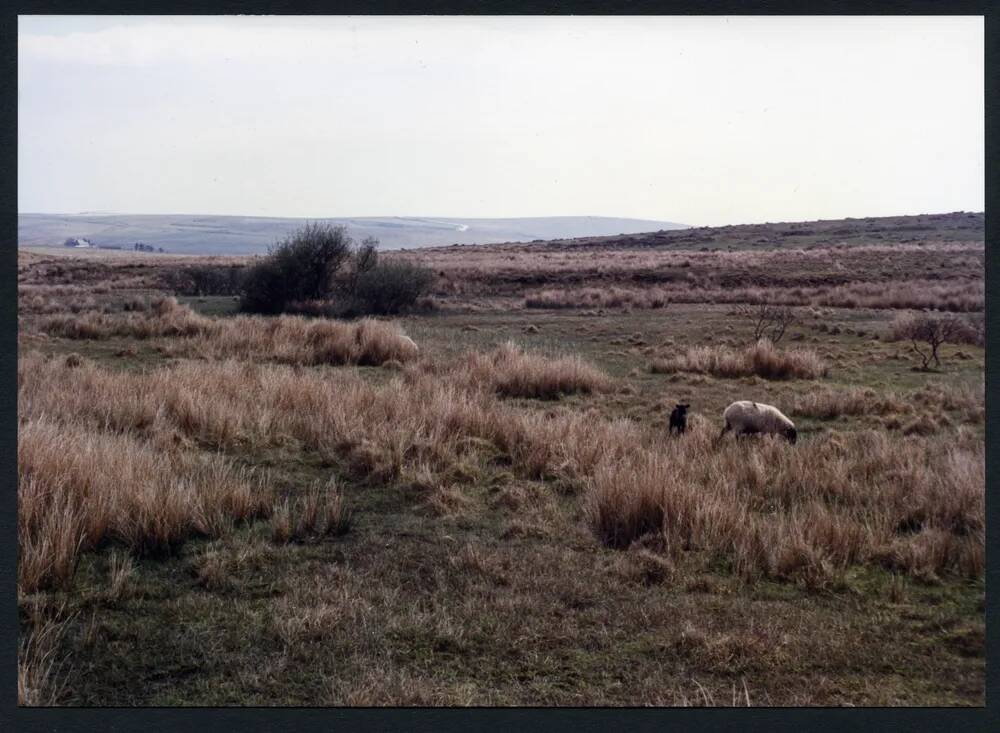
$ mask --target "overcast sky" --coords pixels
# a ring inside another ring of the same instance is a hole
[[[697,225],[941,212],[984,209],[983,22],[981,18],[614,17],[448,18],[105,17],[23,16],[19,20],[19,210],[23,212],[213,213],[270,216],[432,216],[477,217],[597,215],[658,219]]]

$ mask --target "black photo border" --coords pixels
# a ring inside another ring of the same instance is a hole
[[[215,731],[428,731],[512,730],[521,733],[546,730],[587,731],[737,730],[750,732],[862,730],[883,731],[1000,731],[997,664],[1000,641],[996,621],[1000,612],[998,542],[1000,502],[995,494],[1000,457],[992,442],[1000,427],[996,390],[998,352],[994,337],[1000,324],[997,308],[1000,260],[996,250],[998,191],[996,183],[1000,18],[998,2],[962,0],[755,0],[620,0],[614,4],[592,0],[341,0],[288,0],[235,2],[231,0],[148,0],[140,5],[122,0],[30,0],[6,3],[0,27],[0,214],[5,235],[0,246],[0,455],[0,577],[4,599],[0,621],[0,731]],[[986,315],[987,569],[986,573],[987,659],[986,706],[981,708],[751,708],[747,709],[531,708],[17,708],[16,699],[17,605],[16,601],[17,511],[16,488],[17,226],[17,16],[36,14],[125,15],[319,14],[636,15],[984,15],[985,45],[985,87]]]

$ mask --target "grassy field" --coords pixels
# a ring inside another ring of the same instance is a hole
[[[771,226],[772,242],[757,229],[693,230],[648,237],[703,237],[684,246],[646,241],[447,248],[413,254],[439,271],[435,312],[354,323],[240,316],[233,297],[172,292],[163,271],[211,260],[57,257],[23,252],[19,264],[19,698],[22,704],[109,705],[983,705],[985,696],[984,541],[984,350],[973,344],[946,345],[940,370],[918,371],[908,343],[886,340],[893,318],[931,296],[946,298],[949,310],[974,319],[982,310],[982,216],[892,220],[872,234],[868,221]],[[718,439],[723,408],[737,398],[774,403],[797,423],[799,442]],[[759,299],[789,302],[799,317],[779,344],[753,357],[751,326],[736,307]],[[781,253],[778,228],[848,241]],[[764,379],[761,360],[779,365],[800,358],[817,368],[808,378]],[[667,436],[667,415],[676,402],[690,403],[689,432],[681,438]],[[750,373],[731,377],[700,363],[723,355]],[[704,240],[767,244],[703,253]],[[674,271],[696,274],[672,286]]]

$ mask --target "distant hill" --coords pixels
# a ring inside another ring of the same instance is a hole
[[[682,224],[660,221],[604,217],[554,217],[479,219],[465,218],[370,217],[317,219],[223,216],[164,215],[66,214],[18,214],[18,246],[60,246],[69,238],[88,239],[94,246],[131,248],[137,242],[177,254],[241,255],[263,253],[267,247],[309,221],[322,221],[346,226],[350,235],[358,240],[371,236],[378,238],[383,249],[415,248],[456,244],[519,242],[626,234],[686,228]]]
[[[985,239],[985,217],[983,212],[953,212],[949,213],[738,225],[711,227],[686,227],[681,230],[668,230],[598,236],[560,237],[531,245],[532,251],[588,250],[657,250],[714,251],[795,249],[810,249],[844,246],[937,243],[983,243]],[[527,249],[523,244],[511,241],[486,248],[494,252],[518,252]]]

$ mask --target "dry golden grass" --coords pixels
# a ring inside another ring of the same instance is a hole
[[[115,314],[88,312],[81,315],[62,314],[44,318],[37,324],[41,331],[50,335],[73,339],[103,339],[119,336],[144,340],[150,338],[170,336],[190,336],[215,331],[218,322],[195,313],[172,297],[161,297],[150,301],[149,307],[137,312]]]
[[[901,395],[894,392],[878,392],[871,388],[854,387],[843,389],[824,388],[796,396],[791,409],[792,415],[822,419],[830,419],[847,415],[879,415],[910,412],[913,408],[912,402],[907,400]]]
[[[349,322],[293,316],[282,316],[277,318],[255,317],[240,317],[218,320],[214,333],[203,333],[185,343],[176,343],[174,347],[178,353],[195,353],[218,359],[271,360],[281,363],[302,365],[343,364],[380,365],[390,361],[405,362],[417,357],[419,349],[396,324],[367,318],[354,322]]]
[[[166,553],[191,536],[218,536],[236,522],[268,513],[272,501],[266,488],[250,475],[215,456],[195,457],[178,452],[161,452],[133,436],[95,431],[76,422],[57,421],[41,416],[24,417],[19,433],[18,456],[19,554],[18,585],[25,592],[51,587],[66,587],[72,578],[80,552],[114,541],[139,554]]]
[[[531,309],[612,308],[659,309],[674,303],[769,303],[773,305],[892,309],[934,309],[956,312],[981,312],[986,304],[984,282],[959,279],[944,282],[933,280],[909,280],[886,282],[866,282],[821,286],[804,286],[713,287],[700,281],[680,279],[672,283],[641,288],[628,286],[551,288],[530,293],[524,297],[524,307]]]
[[[827,375],[828,367],[814,350],[797,348],[789,349],[779,349],[765,339],[742,349],[736,349],[725,346],[693,346],[680,355],[655,359],[650,363],[650,369],[655,373],[695,372],[725,378],[736,378],[756,375],[769,380],[802,379],[816,379]]]
[[[593,313],[445,314],[413,321],[419,352],[392,323],[293,318],[205,318],[147,289],[167,283],[151,260],[141,268],[64,260],[31,263],[20,284],[19,415],[33,456],[20,471],[21,521],[19,700],[27,704],[553,704],[981,704],[984,462],[982,389],[957,386],[976,379],[982,353],[948,351],[947,375],[916,375],[866,338],[881,331],[886,314],[831,313],[827,305],[902,307],[929,298],[957,311],[981,306],[982,246],[899,247],[770,252],[667,252],[569,247],[439,254],[444,294],[463,309],[519,303],[540,286],[553,307],[578,296]],[[824,304],[815,321],[787,340],[812,339],[835,374],[822,382],[763,383],[753,369],[785,374],[784,351],[775,360],[742,355],[743,331],[727,323],[725,309],[669,305],[670,311],[598,318],[597,308],[652,308],[682,300]],[[804,425],[795,447],[766,438],[716,442],[718,427],[698,417],[724,405],[734,390],[779,404]],[[662,379],[640,369],[646,362],[708,342],[736,354],[737,381],[681,372]],[[695,405],[687,435],[667,439],[663,406],[678,400]],[[247,500],[237,485],[262,488],[258,523],[228,532]],[[516,334],[591,359],[554,358],[497,342]],[[204,534],[216,535],[157,562],[135,560]],[[274,491],[217,454],[268,470]],[[333,538],[349,525],[344,496],[361,519],[348,538]],[[233,303],[211,298],[196,307],[224,313]],[[236,498],[217,497],[216,485],[233,480]],[[206,464],[226,465],[228,477],[216,482]],[[202,654],[216,663],[186,672]],[[327,368],[379,363],[384,369]],[[575,392],[560,403],[532,402]],[[63,331],[95,343],[58,339]],[[53,337],[31,332],[48,323]],[[796,585],[839,592],[813,594]]]
[[[933,418],[936,422],[931,432],[936,432],[938,428],[951,425],[949,418],[942,411],[960,411],[964,422],[975,424],[982,422],[984,395],[967,386],[928,384],[909,392],[877,390],[870,388],[853,387],[836,389],[826,387],[795,396],[791,410],[792,415],[822,419],[830,419],[842,416],[873,415],[898,417],[902,415],[912,415],[915,411],[923,409],[936,413]],[[931,417],[924,414],[921,419],[931,421]]]
[[[254,448],[260,445],[282,445],[290,439],[325,455],[345,459],[358,474],[376,477],[420,476],[428,467],[445,476],[468,477],[485,443],[513,457],[528,474],[543,475],[561,466],[592,465],[604,448],[577,439],[593,421],[585,414],[570,414],[554,420],[498,402],[488,390],[461,384],[415,366],[379,387],[350,372],[323,374],[284,367],[232,362],[184,363],[147,374],[110,372],[90,363],[70,369],[62,359],[46,360],[36,354],[24,354],[19,364],[19,406],[25,416],[45,415],[82,422],[100,430],[132,431],[164,447],[194,441],[209,448]],[[627,440],[616,450],[627,451]],[[612,423],[609,431],[623,430]]]
[[[211,318],[197,314],[171,297],[155,299],[148,310],[118,314],[92,313],[52,316],[41,319],[38,326],[43,333],[73,339],[103,339],[114,337],[145,339],[164,337],[183,337],[167,342],[169,351],[177,355],[196,355],[217,358],[263,359],[296,365],[345,364],[378,365],[390,361],[404,362],[417,356],[418,348],[396,324],[367,318],[354,322],[287,316],[276,318],[255,317]]]
[[[818,436],[793,447],[768,439],[743,442],[717,441],[713,427],[699,421],[683,440],[672,441],[654,451],[638,450],[626,461],[602,461],[589,481],[585,497],[588,520],[600,538],[609,545],[623,547],[651,532],[661,537],[666,554],[677,558],[694,551],[730,561],[741,575],[802,578],[809,583],[825,582],[850,565],[871,563],[924,576],[946,575],[979,578],[984,570],[984,451],[981,441],[971,437],[893,439],[884,432],[868,431]]]
[[[224,363],[190,363],[143,374],[113,374],[88,364],[75,368],[29,355],[23,359],[20,396],[24,414],[58,421],[63,415],[102,430],[124,430],[165,445],[190,439],[209,447],[281,445],[290,438],[343,464],[355,477],[397,482],[433,492],[475,481],[485,462],[501,457],[518,476],[559,480],[565,487],[585,487],[589,522],[603,542],[622,547],[646,533],[660,533],[672,552],[698,547],[731,560],[743,574],[820,579],[852,564],[875,563],[913,572],[979,576],[983,568],[983,445],[961,429],[957,436],[912,437],[901,441],[879,431],[821,435],[792,447],[772,441],[715,442],[715,428],[699,421],[684,439],[664,443],[662,437],[629,421],[610,421],[579,411],[550,415],[518,409],[498,401],[490,391],[441,380],[428,364],[412,366],[383,385],[374,385],[348,372],[326,377],[285,367]],[[317,517],[318,504],[279,510],[275,535],[294,537],[295,513]]]
[[[31,626],[29,632],[21,636],[18,646],[18,658],[17,705],[22,706],[51,706],[59,703],[65,681],[62,675],[62,665],[57,655],[59,643],[66,630],[66,623],[51,617],[39,616]]]
[[[503,396],[548,399],[555,399],[565,394],[605,391],[611,388],[612,383],[609,377],[577,356],[550,358],[537,354],[529,354],[513,342],[508,342],[488,353],[468,352],[455,369],[456,376],[468,380],[473,384],[486,385]]]
[[[342,495],[336,483],[331,481],[324,487],[314,487],[305,494],[291,499],[287,498],[275,506],[271,519],[271,537],[274,542],[280,544],[295,542],[316,541],[328,536],[337,536],[346,533],[350,526],[350,516],[345,507]]]

